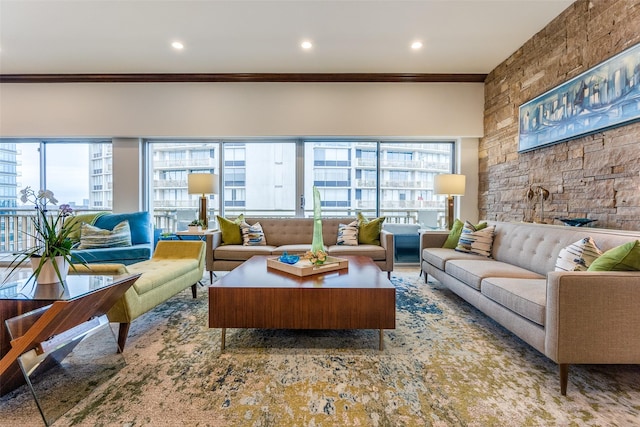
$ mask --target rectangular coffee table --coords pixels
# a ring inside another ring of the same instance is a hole
[[[379,329],[379,349],[383,350],[383,329],[395,329],[395,289],[384,273],[367,257],[344,257],[350,261],[347,269],[300,277],[267,267],[266,256],[254,256],[209,287],[209,328],[222,328],[221,351],[225,348],[226,328],[303,329]]]

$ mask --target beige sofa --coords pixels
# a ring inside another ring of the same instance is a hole
[[[280,255],[285,251],[289,254],[302,254],[310,249],[313,235],[313,218],[281,218],[256,217],[244,219],[250,225],[260,222],[266,239],[266,246],[222,245],[222,233],[218,231],[206,235],[206,268],[212,279],[213,271],[229,271],[255,255]],[[329,255],[334,256],[360,255],[370,257],[383,271],[387,271],[389,278],[394,266],[393,252],[394,244],[394,235],[382,229],[380,236],[380,246],[370,245],[345,246],[336,244],[339,224],[349,224],[355,218],[322,218],[323,232],[323,242]]]
[[[488,222],[496,225],[492,254],[492,259],[441,248],[447,236],[447,232],[425,232],[421,236],[422,271],[440,282],[559,365],[561,394],[566,395],[569,364],[640,364],[640,272],[555,272],[555,263],[561,249],[590,235],[602,251],[640,239],[640,233],[611,230],[523,223]]]

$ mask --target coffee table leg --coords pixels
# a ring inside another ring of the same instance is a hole
[[[222,328],[221,331],[221,352],[224,352],[225,348],[226,329],[227,328]]]
[[[380,329],[379,332],[379,349],[381,352],[384,348],[384,336],[383,329]]]

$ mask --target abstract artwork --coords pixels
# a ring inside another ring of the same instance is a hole
[[[528,151],[631,122],[640,119],[640,43],[620,53],[553,89],[520,106],[519,111],[519,152]]]

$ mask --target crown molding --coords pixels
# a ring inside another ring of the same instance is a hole
[[[300,83],[427,83],[483,83],[488,74],[439,74],[393,73],[125,73],[123,74],[0,74],[0,83],[177,83],[200,83],[267,82]]]

